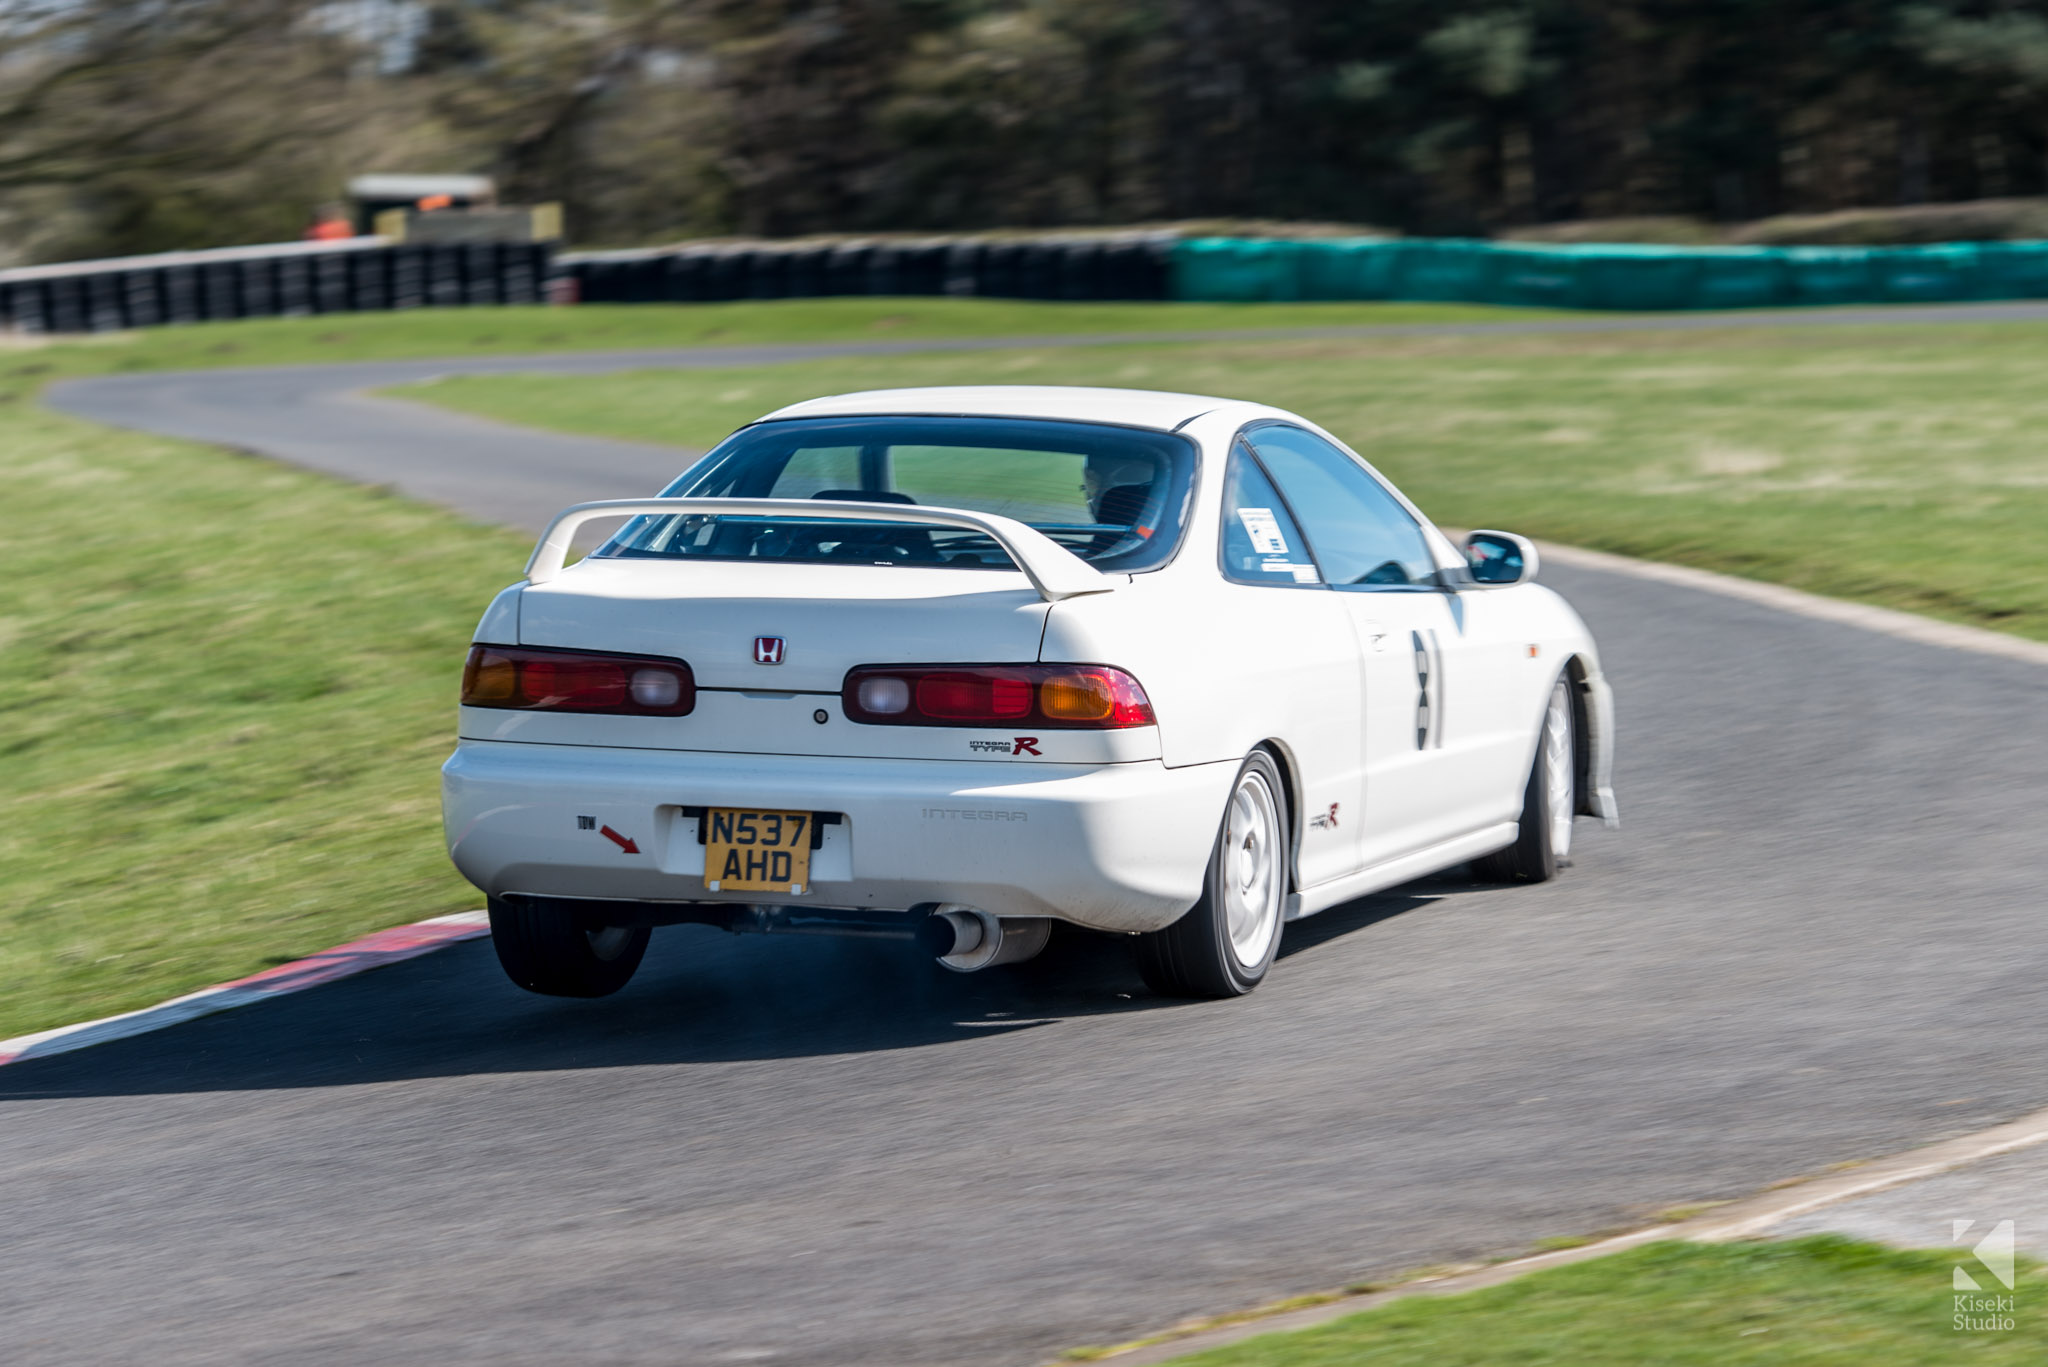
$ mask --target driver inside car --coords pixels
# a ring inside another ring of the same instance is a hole
[[[1151,537],[1154,529],[1141,523],[1152,496],[1158,469],[1153,462],[1141,457],[1107,453],[1090,453],[1084,463],[1082,489],[1094,522],[1117,530],[1100,533],[1090,551],[1100,551],[1132,534],[1142,539]]]

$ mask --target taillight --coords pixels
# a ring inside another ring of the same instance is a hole
[[[634,715],[681,716],[693,711],[695,696],[694,678],[688,665],[681,661],[558,650],[473,644],[465,666],[461,696],[463,705],[487,708]]]
[[[1028,725],[1053,729],[1118,729],[1156,724],[1153,709],[1137,680],[1120,669],[1096,665],[1035,665],[861,667],[848,672],[842,690],[843,709],[851,720],[873,724],[923,726]]]

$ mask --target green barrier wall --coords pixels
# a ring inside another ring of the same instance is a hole
[[[1347,239],[1302,241],[1193,238],[1174,245],[1171,297],[1202,301],[1381,300],[1469,302],[1580,309],[1661,310],[1993,300],[2048,297],[2048,242],[1970,243],[1915,247],[1680,248],[1624,245],[1539,246],[1456,239]]]

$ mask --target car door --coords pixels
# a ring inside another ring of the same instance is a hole
[[[1297,869],[1299,886],[1308,887],[1351,873],[1361,867],[1357,820],[1364,789],[1361,738],[1363,686],[1349,610],[1325,584],[1294,514],[1242,442],[1234,444],[1226,470],[1219,544],[1223,595],[1207,627],[1227,640],[1238,658],[1235,676],[1246,695],[1238,705],[1256,704],[1273,717],[1273,732],[1287,740],[1301,793]]]
[[[1355,458],[1311,431],[1278,422],[1253,426],[1244,435],[1301,525],[1334,598],[1343,606],[1359,639],[1362,679],[1361,751],[1363,818],[1359,832],[1361,866],[1372,866],[1462,835],[1479,825],[1479,777],[1465,743],[1471,735],[1446,703],[1455,694],[1447,677],[1461,654],[1463,620],[1454,595],[1443,587],[1426,538],[1412,514]]]

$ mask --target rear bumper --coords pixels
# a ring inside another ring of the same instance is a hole
[[[632,901],[783,904],[898,911],[926,903],[955,902],[1010,916],[1050,916],[1106,931],[1148,931],[1172,923],[1196,901],[1236,765],[1214,764],[1168,769],[1155,760],[1101,766],[714,754],[464,740],[443,768],[443,809],[450,856],[463,875],[489,895],[523,894]],[[684,808],[737,807],[844,814],[813,853],[811,889],[804,895],[707,893],[696,821]],[[632,854],[604,833],[606,826],[634,845]]]

